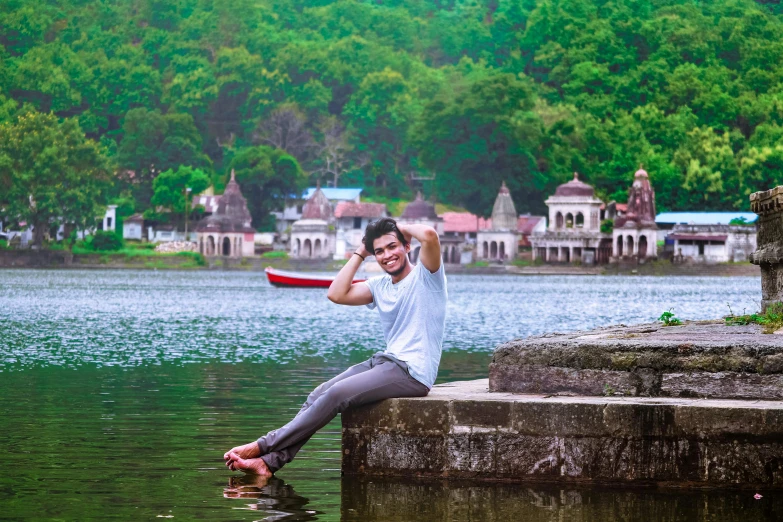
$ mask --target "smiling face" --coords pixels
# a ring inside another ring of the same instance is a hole
[[[407,268],[409,263],[407,254],[410,250],[410,245],[400,241],[395,233],[388,233],[376,238],[373,242],[373,253],[377,261],[383,270],[392,276],[396,276],[402,273]]]

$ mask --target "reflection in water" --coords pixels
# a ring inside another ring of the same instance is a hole
[[[228,486],[224,488],[223,494],[225,498],[244,500],[245,509],[260,511],[266,516],[260,520],[269,521],[280,521],[295,522],[317,520],[317,511],[303,509],[309,502],[307,498],[297,495],[292,487],[279,478],[275,477],[267,478],[250,475],[244,476],[231,476]]]
[[[746,522],[779,520],[775,515],[783,512],[783,500],[778,496],[765,503],[755,500],[752,492],[705,491],[601,488],[565,489],[553,486],[461,481],[344,477],[342,481],[342,522],[407,522],[411,521],[444,522],[478,521],[495,522],[523,521],[528,522],[646,522],[741,521]],[[764,498],[776,496],[772,492]]]

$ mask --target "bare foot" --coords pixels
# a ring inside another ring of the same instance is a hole
[[[271,477],[272,473],[267,466],[263,459],[259,458],[254,458],[244,459],[232,451],[229,457],[230,462],[228,466],[231,470],[236,471],[238,470],[250,474],[257,475],[261,477]]]
[[[256,441],[240,446],[235,447],[231,449],[224,454],[224,459],[228,467],[230,460],[229,454],[234,453],[240,457],[245,459],[256,458],[261,456],[260,449]]]

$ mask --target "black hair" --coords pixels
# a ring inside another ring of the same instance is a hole
[[[367,225],[363,239],[364,246],[367,251],[372,254],[374,251],[374,240],[388,233],[394,233],[403,245],[407,245],[408,243],[399,229],[395,220],[388,217],[384,217],[372,222]]]

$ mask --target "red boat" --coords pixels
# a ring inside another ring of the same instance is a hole
[[[266,267],[265,270],[269,281],[273,286],[284,287],[329,287],[334,280],[334,276],[328,275],[327,276],[306,274],[275,269],[271,267]],[[365,279],[354,279],[353,283],[361,282]]]

